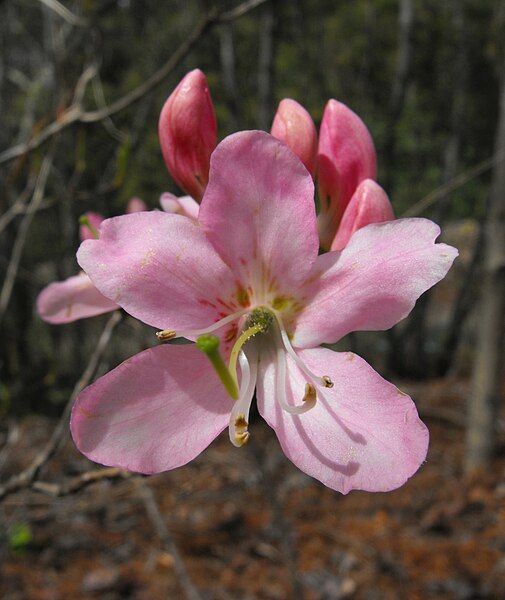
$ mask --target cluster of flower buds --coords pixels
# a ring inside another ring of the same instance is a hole
[[[293,99],[284,99],[280,103],[271,128],[271,134],[286,144],[300,159],[317,183],[319,206],[318,224],[321,247],[325,250],[341,250],[355,231],[371,223],[392,220],[395,216],[387,195],[376,182],[376,154],[371,136],[362,119],[342,103],[330,98],[325,108],[318,138],[316,127],[308,111]],[[159,122],[159,133],[162,152],[168,169],[176,183],[196,201],[200,201],[208,181],[210,157],[217,144],[216,120],[211,97],[205,76],[198,68],[184,77],[164,105]],[[173,202],[174,212],[186,212]]]

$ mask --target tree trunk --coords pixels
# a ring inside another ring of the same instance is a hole
[[[474,366],[472,391],[468,406],[468,423],[466,440],[465,471],[470,472],[489,463],[494,451],[496,434],[495,425],[503,375],[503,357],[505,326],[505,162],[501,160],[495,164],[484,226],[485,245],[484,250],[484,264],[479,313],[479,332]],[[505,148],[505,55],[502,60],[501,73],[500,107],[495,146],[495,156]]]
[[[273,66],[274,44],[275,7],[276,2],[268,2],[263,8],[260,20],[260,32],[258,54],[258,128],[269,132],[273,115],[272,112]]]

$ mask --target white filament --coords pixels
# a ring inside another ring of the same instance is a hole
[[[328,387],[327,383],[323,377],[317,375],[311,370],[305,364],[296,353],[292,346],[282,321],[279,315],[275,313],[276,318],[279,326],[282,342],[285,350],[295,362],[302,372],[317,385],[324,387]]]
[[[250,309],[242,309],[221,319],[218,321],[207,327],[199,330],[176,331],[176,337],[181,337],[189,339],[198,337],[202,335],[209,334],[234,321],[250,311]]]
[[[250,408],[256,384],[257,376],[257,359],[253,353],[251,363],[244,352],[240,351],[238,359],[241,373],[241,378],[239,394],[239,398],[234,404],[230,415],[229,428],[229,434],[230,440],[234,446],[239,447],[244,444],[238,441],[236,422],[237,418],[241,415],[248,424]]]
[[[290,414],[303,414],[315,406],[315,399],[311,402],[305,402],[300,405],[290,405],[287,403],[286,384],[286,370],[287,372],[286,364],[285,349],[280,345],[279,345],[276,352],[277,356],[276,383],[276,396],[282,409]]]

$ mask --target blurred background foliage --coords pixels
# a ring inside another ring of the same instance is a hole
[[[122,213],[129,198],[139,196],[154,210],[162,191],[178,192],[164,166],[158,142],[157,120],[164,101],[186,71],[199,66],[206,74],[216,108],[220,138],[237,129],[269,128],[279,100],[290,96],[307,107],[318,126],[326,100],[332,96],[346,103],[362,117],[372,132],[378,152],[379,181],[386,189],[399,216],[439,186],[492,156],[498,110],[499,64],[503,43],[504,3],[497,0],[419,0],[404,2],[393,0],[280,0],[263,5],[233,22],[212,27],[170,75],[150,93],[122,111],[99,123],[73,125],[34,151],[1,165],[1,213],[29,194],[43,157],[51,152],[53,164],[42,207],[31,225],[9,305],[2,321],[0,411],[55,410],[67,396],[103,324],[102,317],[57,328],[43,323],[35,314],[35,298],[44,284],[76,273],[75,251],[78,245],[78,216],[91,209],[108,216]],[[79,0],[65,5],[84,22],[73,24],[39,1],[14,0],[1,2],[0,108],[1,112],[0,146],[2,150],[36,135],[70,106],[79,76],[92,64],[98,73],[86,87],[83,103],[88,110],[104,107],[142,83],[170,56],[214,2],[191,0],[159,2],[152,0]],[[419,213],[444,224],[470,218],[472,224],[482,218],[490,180],[489,169]],[[423,342],[415,342],[411,361],[401,358],[409,349],[408,322],[400,328],[393,360],[384,359],[382,372],[416,377],[445,371],[424,363],[415,351],[441,352],[440,330],[426,332],[416,319],[413,334],[423,331]],[[152,332],[127,319],[110,348],[104,370],[154,341]],[[17,216],[3,229],[0,241],[0,271],[5,274],[22,214]],[[372,346],[383,358],[391,351],[391,338],[376,333]],[[471,255],[476,231],[470,226],[461,235]],[[368,356],[371,347],[366,336],[358,350]],[[350,342],[360,345],[360,335]]]

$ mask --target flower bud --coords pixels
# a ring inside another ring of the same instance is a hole
[[[91,211],[86,213],[81,217],[80,222],[79,232],[81,241],[84,241],[88,239],[96,239],[98,229],[102,221],[104,221],[104,217],[97,213]]]
[[[148,211],[148,209],[144,201],[137,197],[133,197],[128,201],[126,211],[127,214],[138,212]]]
[[[286,144],[300,159],[309,172],[314,176],[316,164],[317,146],[317,134],[315,126],[311,117],[304,107],[294,100],[290,99],[283,99],[279,104],[271,129],[271,134],[278,139]]]
[[[210,156],[217,143],[217,126],[212,102],[206,79],[201,70],[195,69],[187,74],[168,98],[160,114],[159,127],[159,137],[164,160],[171,175],[179,187],[198,201],[202,198],[208,180]]]
[[[323,248],[329,248],[346,207],[360,182],[367,178],[376,179],[376,157],[372,138],[365,124],[353,111],[338,101],[330,99],[325,107],[319,136],[318,157],[318,186],[320,207],[319,224],[321,244]]]
[[[370,179],[366,179],[359,184],[348,205],[344,213],[335,237],[331,246],[332,251],[340,251],[346,246],[354,232],[369,224],[395,220],[393,209],[386,193],[376,182]]]

